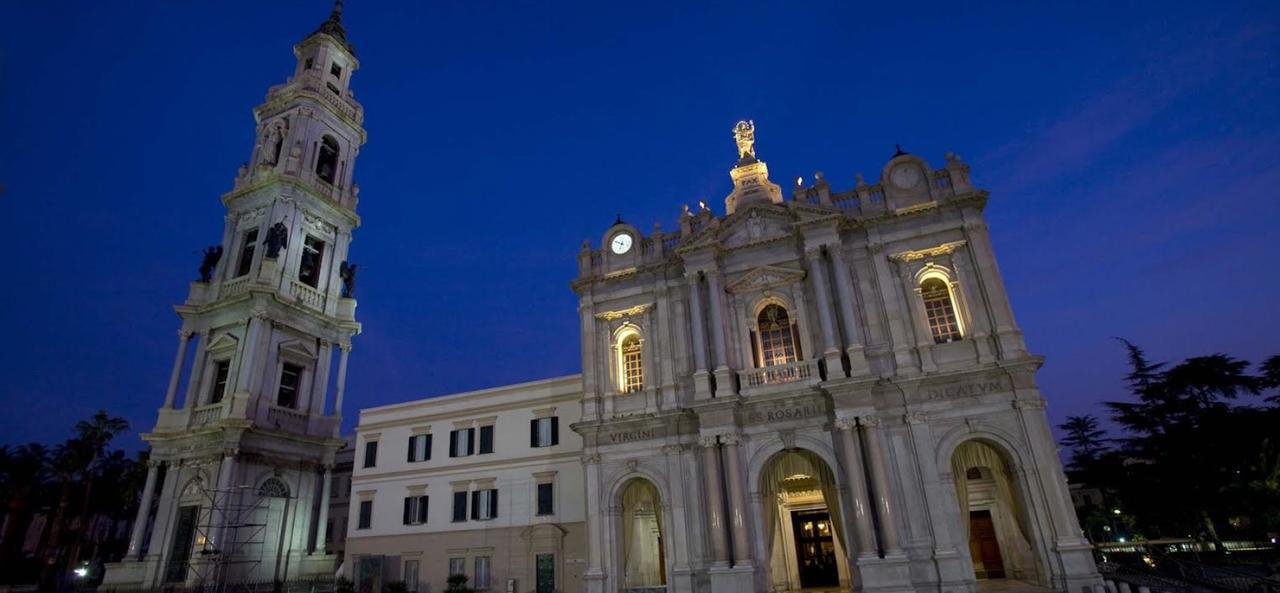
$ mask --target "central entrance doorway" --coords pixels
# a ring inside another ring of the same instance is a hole
[[[980,579],[991,578],[1005,578],[1003,562],[993,520],[990,511],[986,510],[970,511],[970,540],[969,545],[975,569],[975,576]]]
[[[806,511],[793,511],[791,515],[796,549],[796,556],[801,588],[835,586],[839,585],[839,579],[833,529],[829,513],[825,510],[808,510]]]

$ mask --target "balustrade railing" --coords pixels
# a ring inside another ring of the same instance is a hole
[[[292,432],[305,433],[307,428],[307,414],[295,410],[273,406],[268,409],[267,419],[268,425],[277,429],[286,430]]]
[[[250,275],[246,275],[224,281],[219,290],[219,298],[228,298],[246,292],[250,283]]]
[[[298,302],[306,306],[323,311],[324,303],[324,294],[308,285],[297,280],[290,280],[290,292],[293,298]]]
[[[194,408],[188,425],[192,428],[200,427],[215,423],[223,417],[225,406],[221,403],[216,403]]]
[[[813,361],[805,361],[801,360],[783,364],[739,371],[739,379],[741,384],[746,387],[754,387],[766,385],[778,384],[805,380],[816,376]]]

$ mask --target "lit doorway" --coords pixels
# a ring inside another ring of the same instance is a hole
[[[793,591],[803,589],[845,587],[851,583],[835,477],[826,463],[815,453],[801,449],[791,449],[776,454],[762,468],[759,486],[763,526],[762,534],[766,543],[770,591]]]

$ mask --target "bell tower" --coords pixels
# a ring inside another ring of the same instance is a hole
[[[342,6],[339,0],[326,20],[293,47],[297,63],[291,78],[268,89],[264,102],[253,109],[256,126],[248,161],[240,166],[231,190],[220,198],[227,212],[220,244],[209,247],[185,302],[174,307],[181,320],[176,356],[155,428],[142,436],[152,447],[151,464],[125,562],[110,566],[108,583],[153,586],[272,581],[334,573],[334,556],[326,554],[325,545],[334,456],[344,443],[339,437],[348,354],[361,325],[355,321],[355,265],[347,261],[353,230],[359,226],[358,188],[353,181],[354,163],[365,138],[362,106],[355,98],[350,84],[359,64],[342,22]]]

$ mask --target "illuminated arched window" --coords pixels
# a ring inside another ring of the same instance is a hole
[[[929,277],[920,283],[919,289],[923,302],[929,329],[935,343],[945,343],[960,340],[962,336],[961,327],[957,315],[951,290],[947,282],[939,277]]]
[[[259,496],[274,498],[289,498],[289,490],[286,484],[278,478],[272,477],[262,483],[258,490]]]
[[[339,147],[337,141],[333,138],[329,136],[324,136],[319,147],[319,154],[316,163],[315,172],[321,179],[331,184],[334,183],[337,170]]]
[[[623,393],[629,393],[641,391],[644,386],[644,375],[642,353],[642,342],[639,333],[632,331],[622,335],[618,348],[619,387]]]
[[[769,304],[761,310],[757,318],[758,334],[758,366],[764,367],[791,363],[799,359],[797,330],[786,309],[779,304]]]

